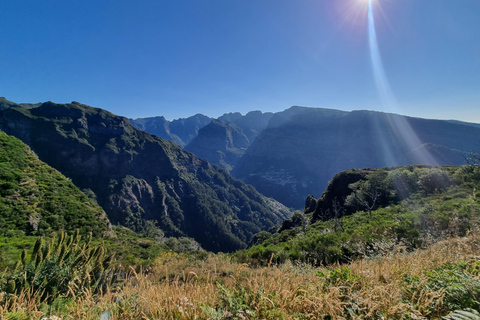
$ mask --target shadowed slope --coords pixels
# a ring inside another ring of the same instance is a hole
[[[113,223],[119,223],[141,232],[146,220],[156,220],[168,236],[191,236],[207,249],[217,251],[229,251],[244,247],[252,235],[277,223],[286,216],[288,212],[260,194],[252,187],[231,177],[227,172],[185,151],[173,143],[147,133],[132,126],[127,119],[103,110],[76,103],[68,104],[57,104],[48,101],[37,108],[29,110],[18,107],[13,107],[0,112],[0,127],[8,133],[17,136],[30,146],[40,158],[71,178],[76,185],[83,189],[91,189]]]

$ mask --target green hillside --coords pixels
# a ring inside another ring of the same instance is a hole
[[[97,205],[78,189],[75,185],[56,170],[39,160],[35,154],[21,141],[0,131],[0,236],[5,236],[18,234],[33,235],[47,235],[54,231],[63,230],[70,232],[79,229],[82,234],[93,233],[94,237],[98,237],[110,229],[109,222],[102,208]]]
[[[305,212],[297,211],[275,231],[258,233],[254,238],[250,248],[235,254],[240,260],[260,264],[267,263],[273,257],[273,262],[282,262],[288,259],[304,261],[315,264],[345,263],[359,258],[426,247],[440,240],[455,237],[462,237],[480,227],[480,168],[476,165],[459,167],[412,166],[376,169],[350,170],[337,174],[319,200],[309,196],[306,202]]]

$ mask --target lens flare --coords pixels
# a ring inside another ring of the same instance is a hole
[[[388,82],[380,54],[376,33],[374,17],[373,12],[373,0],[368,0],[368,29],[369,41],[370,55],[372,64],[373,72],[376,84],[383,103],[387,105],[385,106],[390,109],[396,109],[396,103]]]
[[[398,113],[399,107],[390,87],[383,64],[379,48],[378,43],[375,25],[374,12],[374,0],[357,0],[363,3],[367,2],[368,6],[367,11],[369,45],[371,62],[373,74],[375,81],[384,109],[391,113]],[[387,117],[389,124],[395,136],[401,137],[403,141],[411,152],[409,158],[420,164],[425,164],[438,165],[438,163],[422,143],[408,122],[406,117],[401,117],[394,114],[388,114]],[[385,157],[385,163],[393,165],[400,165],[402,161],[393,156],[394,152],[379,128],[378,135]]]

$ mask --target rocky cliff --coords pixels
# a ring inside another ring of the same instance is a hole
[[[166,120],[163,116],[143,118],[130,119],[131,124],[142,130],[160,137],[164,139],[172,141],[178,144],[179,146],[184,147],[198,135],[199,130],[211,122],[212,119],[201,114],[197,114],[187,118],[182,118],[171,121]]]
[[[191,236],[206,249],[216,251],[229,251],[244,247],[252,235],[277,223],[290,214],[285,208],[260,194],[252,187],[232,177],[225,171],[167,141],[133,127],[128,120],[101,109],[91,107],[74,102],[70,104],[58,104],[47,102],[36,108],[28,109],[17,106],[0,111],[0,129],[19,138],[29,145],[39,158],[57,169],[72,180],[79,188],[93,191],[99,204],[103,207],[112,223],[125,225],[134,230],[141,231],[146,220],[156,220],[168,236]]]

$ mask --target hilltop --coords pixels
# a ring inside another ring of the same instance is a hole
[[[255,236],[249,249],[235,253],[240,259],[252,263],[264,263],[272,257],[275,262],[283,262],[287,260],[299,260],[315,264],[345,263],[364,257],[388,254],[397,250],[410,251],[420,248],[425,248],[438,241],[452,237],[462,237],[471,232],[477,232],[480,226],[480,168],[477,164],[460,167],[447,167],[413,166],[382,168],[352,169],[336,174],[319,200],[312,196],[307,197],[304,210],[295,212],[291,218],[284,221],[279,227],[268,232],[263,231]]]

